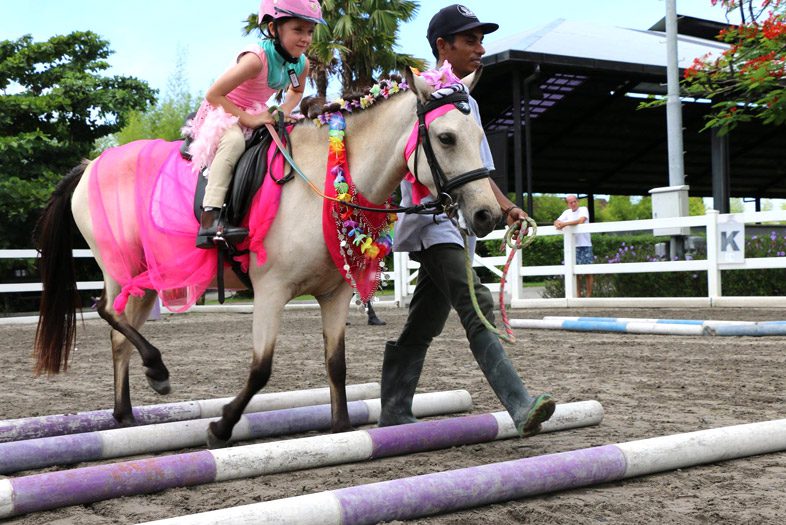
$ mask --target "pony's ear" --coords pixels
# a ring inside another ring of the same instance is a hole
[[[429,100],[430,97],[434,90],[432,86],[431,86],[419,75],[414,74],[411,68],[406,68],[404,72],[407,83],[420,101],[424,103]]]
[[[480,65],[477,70],[461,79],[461,81],[467,88],[471,92],[478,82],[481,76],[483,67],[484,66]]]

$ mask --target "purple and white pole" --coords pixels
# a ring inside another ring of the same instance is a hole
[[[202,525],[222,523],[243,524],[356,525],[411,519],[558,491],[597,484],[702,464],[786,450],[786,419],[726,427],[590,448],[388,481],[155,521],[147,525]]]
[[[106,409],[72,414],[51,415],[27,418],[0,420],[0,443],[13,441],[120,428],[113,416],[111,409]],[[231,397],[142,406],[132,409],[138,425],[144,425],[221,416],[222,407],[233,399]],[[328,387],[312,389],[258,394],[254,396],[244,412],[250,413],[330,403],[330,393]],[[347,397],[349,401],[378,398],[380,394],[380,383],[365,383],[346,386]]]
[[[208,426],[214,418],[209,418],[114,429],[4,443],[0,443],[0,470],[2,474],[38,468],[172,450],[204,445]],[[233,429],[231,441],[242,441],[316,430],[328,430],[331,425],[331,404],[318,405],[244,414]],[[471,396],[464,390],[417,394],[413,402],[413,413],[418,417],[422,417],[466,411],[472,408]],[[372,399],[348,402],[348,409],[351,425],[362,425],[377,422],[380,410],[380,399]]]
[[[510,417],[504,412],[476,415],[329,435],[324,435],[213,450],[209,450],[53,472],[0,480],[0,519],[16,515],[138,494],[158,492],[169,488],[195,485],[340,464],[514,437],[518,435]],[[558,405],[551,419],[543,425],[543,432],[569,429],[600,423],[604,414],[601,406],[596,400]],[[318,517],[321,509],[314,507],[308,510]]]

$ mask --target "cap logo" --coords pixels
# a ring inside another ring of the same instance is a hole
[[[471,18],[477,18],[475,14],[470,9],[463,5],[457,5],[457,8],[460,14],[466,17]]]
[[[308,8],[314,13],[316,13],[318,11],[319,7],[319,3],[316,1],[312,1],[308,3]]]

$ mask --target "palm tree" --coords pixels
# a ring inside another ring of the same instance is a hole
[[[395,52],[400,24],[412,20],[419,7],[419,2],[412,0],[322,0],[323,16],[329,26],[317,26],[308,56],[311,64],[311,76],[319,96],[326,96],[329,78],[336,77],[340,79],[343,93],[358,92],[372,85],[376,76],[399,71],[407,67],[425,68],[425,60],[407,54]],[[248,16],[244,30],[246,34],[261,32],[257,22],[257,14]]]

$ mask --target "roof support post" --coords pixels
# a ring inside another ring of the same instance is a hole
[[[522,158],[522,134],[521,103],[521,79],[518,67],[514,67],[512,73],[512,104],[513,130],[513,157],[514,179],[515,202],[519,207],[524,208],[523,201]],[[529,215],[532,215],[533,210],[529,206],[525,209]]]
[[[667,126],[669,173],[669,186],[679,186],[684,185],[684,171],[683,148],[681,103],[680,96],[677,39],[678,33],[676,9],[676,0],[666,0],[666,27],[667,49]]]
[[[532,160],[531,117],[530,104],[531,96],[531,85],[540,77],[540,66],[537,65],[534,72],[524,80],[524,114],[526,167],[527,189],[527,209],[530,216],[534,214],[533,179]]]
[[[716,128],[710,128],[711,156],[712,189],[713,201],[713,208],[722,214],[726,214],[730,212],[730,180],[729,157],[729,147],[728,134],[721,136]]]

